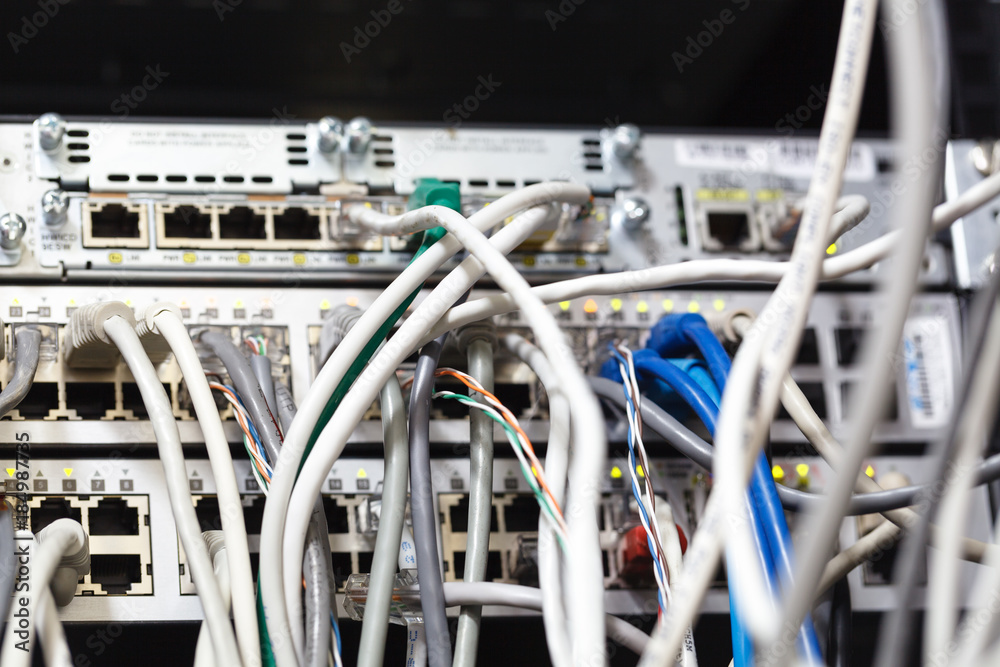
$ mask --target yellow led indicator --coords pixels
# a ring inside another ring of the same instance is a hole
[[[587,262],[586,258],[584,257],[576,257],[575,262],[575,263],[578,267],[582,267],[586,266]]]
[[[121,253],[115,252],[111,252],[108,256],[108,261],[113,264],[119,264],[123,262],[123,257]]]
[[[70,477],[73,473],[73,469],[71,468],[64,468],[63,471],[65,473],[66,477]]]
[[[331,305],[329,301],[330,300],[325,299],[321,301],[320,305],[320,309],[322,310],[326,310],[330,309]]]
[[[352,296],[347,298],[345,301],[346,305],[350,306],[351,307],[357,307],[357,306],[359,302],[357,297]]]
[[[365,478],[368,476],[367,475],[366,471],[362,468],[358,470],[357,474],[357,478],[362,479],[360,478]]]
[[[807,477],[810,471],[809,464],[801,463],[796,466],[796,471],[799,477]]]
[[[636,471],[638,475],[640,478],[644,478],[644,473],[643,469],[641,465],[637,465],[636,467]]]
[[[617,312],[621,310],[623,303],[620,298],[611,298],[610,303],[611,307],[614,312]]]
[[[562,301],[558,303],[560,308],[563,312],[567,312],[569,310],[571,303],[570,301]]]
[[[535,257],[532,255],[525,255],[523,258],[523,264],[530,267],[535,265]]]
[[[351,265],[355,265],[359,264],[360,260],[359,256],[356,254],[348,254],[346,258],[347,263]]]
[[[251,260],[251,257],[249,253],[239,253],[237,256],[238,263],[243,265],[250,264]]]
[[[372,207],[372,206],[371,202],[365,202],[364,205],[365,208],[371,209]]]
[[[7,471],[9,476],[12,477],[13,477],[15,473],[15,469],[13,468],[7,468],[6,471]]]
[[[125,305],[131,307],[132,305],[132,301],[129,299],[127,299],[124,301]]]
[[[293,255],[293,263],[298,266],[306,265],[306,256],[301,253],[297,253]]]
[[[185,263],[195,263],[197,259],[196,254],[192,252],[188,252],[183,254],[182,258]]]
[[[622,470],[617,466],[615,466],[611,469],[610,474],[611,478],[616,479],[620,479],[622,476]]]
[[[70,299],[68,302],[68,306],[72,307],[76,306],[76,302],[75,299]]]
[[[595,220],[598,222],[604,222],[607,218],[606,214],[604,210],[598,210],[595,215]]]
[[[868,465],[865,470],[865,474],[870,478],[874,478],[875,474],[875,470],[872,465]]]
[[[11,304],[15,306],[20,305],[19,299],[15,298],[13,300],[12,298]]]
[[[236,309],[240,309],[244,308],[244,304],[242,300],[236,300],[234,304],[234,308]]]
[[[640,300],[636,305],[636,309],[638,313],[642,314],[643,313],[647,313],[649,309],[648,303],[644,300]]]
[[[584,305],[584,312],[588,314],[595,314],[598,310],[598,306],[597,302],[593,299],[587,299]]]
[[[826,250],[826,254],[831,255],[835,254],[837,251],[837,247],[836,243],[833,243],[828,246]]]
[[[771,470],[773,478],[778,481],[784,480],[785,473],[782,467],[778,465],[774,465]]]
[[[713,308],[718,312],[722,312],[725,307],[725,303],[723,299],[715,299],[713,302]]]
[[[700,304],[696,301],[690,301],[687,309],[689,313],[698,313],[700,310]]]
[[[662,307],[665,312],[672,312],[674,308],[674,303],[672,299],[667,298],[662,301]]]

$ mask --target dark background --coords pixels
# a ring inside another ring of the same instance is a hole
[[[441,122],[444,111],[473,92],[479,76],[491,75],[503,85],[469,120],[480,122],[606,124],[620,119],[645,125],[772,128],[782,116],[807,101],[810,86],[829,82],[841,9],[836,3],[759,0],[678,3],[657,1],[561,0],[573,12],[552,27],[546,11],[560,13],[560,0],[398,0],[404,8],[348,64],[342,50],[388,1],[314,0],[71,0],[60,9],[15,55],[8,34],[3,46],[3,112],[36,114],[52,109],[67,114],[118,115],[112,101],[142,81],[146,65],[159,65],[170,76],[135,109],[135,115],[268,117],[276,107],[309,119],[331,112],[344,118],[363,113],[377,119]],[[736,19],[680,74],[672,58],[726,8]],[[880,44],[871,71],[865,127],[885,129],[884,71]],[[4,31],[24,29],[23,16],[39,11],[37,2],[19,2],[5,7]]]
[[[160,116],[267,118],[278,108],[305,120],[331,113],[346,118],[363,113],[377,120],[441,122],[445,111],[474,91],[478,77],[492,75],[501,87],[467,122],[605,125],[628,121],[648,127],[769,130],[808,99],[812,89],[829,83],[842,4],[819,0],[709,0],[703,2],[643,0],[398,0],[402,9],[347,63],[342,49],[389,1],[313,0],[4,0],[0,5],[0,114],[38,114],[47,111],[115,118],[127,107],[113,102],[142,82],[148,65],[170,74],[129,113],[130,118]],[[964,136],[1000,135],[1000,5],[994,2],[950,2],[956,87],[955,131]],[[886,82],[882,37],[877,32],[861,124],[862,133],[883,134],[887,129]],[[727,8],[735,18],[679,73],[672,54],[681,53]],[[805,126],[817,128],[821,115],[814,113]]]

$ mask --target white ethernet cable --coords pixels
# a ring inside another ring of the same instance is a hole
[[[50,589],[46,587],[41,591],[38,610],[40,621],[37,628],[39,640],[46,667],[73,667],[73,661],[55,599]]]
[[[539,589],[521,585],[492,582],[444,582],[445,601],[447,606],[476,605],[494,605],[537,610],[541,610],[543,605],[542,596]],[[650,639],[644,632],[625,620],[609,614],[604,619],[608,637],[637,654],[641,654]]]
[[[596,511],[601,470],[606,454],[605,425],[600,407],[555,317],[535,295],[522,275],[496,247],[461,215],[445,207],[429,206],[397,217],[385,216],[368,209],[352,209],[351,218],[357,223],[386,231],[394,229],[443,227],[456,236],[470,254],[478,260],[501,289],[510,294],[519,305],[521,312],[552,367],[557,381],[569,402],[574,453],[569,466],[569,493],[564,514],[569,516],[569,551],[574,555],[569,561],[568,615],[574,647],[573,656],[575,663],[603,661],[604,634],[603,613],[603,579]],[[427,329],[435,319],[426,322]]]
[[[549,304],[586,296],[611,295],[664,288],[673,285],[712,281],[743,281],[778,282],[789,269],[791,263],[756,260],[707,259],[610,274],[601,274],[555,282],[535,287],[533,291],[544,301]],[[899,242],[901,231],[894,230],[853,250],[826,258],[822,266],[822,280],[835,280],[873,265],[887,256]],[[934,232],[946,229],[958,219],[981,207],[1000,195],[1000,171],[971,187],[954,200],[940,204],[934,210]],[[425,338],[425,342],[449,330],[484,318],[509,312],[517,307],[509,295],[499,294],[468,301],[449,310]]]
[[[342,451],[349,437],[383,385],[412,350],[401,342],[414,340],[484,274],[481,265],[473,256],[465,260],[443,280],[410,316],[377,355],[349,392],[344,397],[336,417],[327,424],[302,470],[300,478],[289,500],[287,518],[294,530],[286,524],[282,559],[285,564],[301,562],[305,532],[300,540],[297,531],[306,529],[298,524],[297,503],[302,501],[302,489],[315,487],[314,497],[319,491],[328,471]],[[494,236],[492,241],[507,252],[517,246],[546,219],[547,207],[536,207],[517,217]],[[293,567],[286,567],[280,575],[284,577],[283,593],[293,638],[301,613],[297,581],[302,578]],[[325,447],[330,450],[328,463],[317,464],[314,458]],[[327,364],[331,363],[347,341],[347,336],[335,349]],[[348,336],[361,326],[364,316],[349,331]],[[431,317],[423,314],[429,310],[434,313]],[[274,493],[273,485],[269,504]]]
[[[92,340],[110,342],[117,346],[139,389],[155,434],[173,516],[205,614],[218,664],[241,665],[239,654],[229,616],[204,542],[190,492],[179,433],[168,398],[135,330],[135,321],[130,308],[119,301],[86,305],[74,312],[73,317],[83,324]]]
[[[550,428],[544,465],[550,491],[561,507],[564,500],[569,454],[570,430],[570,407],[548,360],[540,349],[518,334],[508,334],[502,339],[503,345],[530,367],[544,388],[549,400]],[[572,660],[572,651],[566,624],[566,612],[561,574],[561,551],[558,547],[553,524],[543,518],[540,513],[538,533],[538,559],[539,579],[542,601],[542,616],[550,658],[556,667],[568,667]]]
[[[273,647],[280,665],[294,665],[298,661],[290,641],[290,627],[281,584],[282,552],[281,544],[288,505],[297,473],[310,436],[329,398],[373,334],[415,288],[420,285],[442,264],[462,248],[452,235],[446,235],[409,264],[362,315],[357,323],[338,346],[313,383],[300,406],[297,417],[286,435],[272,482],[271,493],[264,513],[260,556],[261,588],[270,633],[278,638]],[[490,230],[508,217],[526,208],[555,201],[583,204],[590,199],[589,190],[583,186],[567,183],[541,183],[523,189],[499,199],[470,217],[470,222],[482,230]]]
[[[42,600],[48,595],[51,599],[50,584],[63,558],[88,550],[87,535],[79,523],[70,519],[58,519],[41,531],[30,558],[30,588],[22,597],[28,597],[26,627],[21,626],[14,614],[20,607],[12,604],[7,620],[6,640],[0,650],[0,663],[5,667],[30,667],[32,641],[35,629],[34,621],[41,613]],[[17,539],[23,541],[32,539],[29,531],[18,531]],[[62,633],[51,626],[48,645]],[[22,629],[28,633],[26,638],[16,637],[13,631]],[[54,608],[54,599],[49,607]],[[27,651],[19,648],[27,646]]]
[[[297,521],[297,503],[302,502],[303,489],[320,488],[328,470],[341,452],[348,438],[381,387],[410,352],[414,341],[425,331],[430,322],[434,321],[483,275],[482,265],[473,257],[469,257],[444,278],[405,321],[389,341],[384,345],[352,388],[344,397],[335,417],[325,427],[296,484],[287,514],[290,525],[286,528],[283,549],[283,561],[289,564],[301,559],[302,544],[297,532],[304,529]],[[492,241],[506,253],[515,247],[545,220],[547,212],[544,207],[532,209],[519,216],[492,237]],[[285,601],[290,614],[295,614],[296,575],[293,569],[287,569],[283,572]],[[347,341],[346,337],[335,350],[328,364],[334,360]],[[333,449],[321,462],[317,464],[317,452]],[[349,335],[358,329],[363,321],[359,320],[350,330]],[[262,568],[262,577],[267,575]]]
[[[777,406],[781,381],[791,364],[821,269],[834,203],[838,195],[858,115],[877,9],[877,0],[848,0],[845,4],[829,98],[820,135],[818,153],[806,205],[796,237],[789,267],[760,317],[761,330],[744,343],[737,354],[724,392],[716,431],[715,482],[702,522],[689,547],[687,563],[675,588],[674,602],[662,618],[639,665],[667,665],[681,646],[687,627],[692,624],[717,564],[724,540],[740,569],[735,577],[747,627],[755,636],[769,642],[778,637],[780,625],[769,615],[754,613],[754,608],[765,608],[769,597],[758,563],[748,563],[740,556],[754,551],[754,543],[746,522],[729,520],[740,515],[751,467],[762,443],[762,435]]]
[[[862,354],[865,382],[861,383],[853,399],[853,415],[839,473],[826,490],[826,502],[808,517],[809,534],[800,541],[794,576],[795,583],[784,606],[781,627],[798,627],[812,605],[815,588],[822,575],[825,560],[834,542],[853,489],[857,472],[873,447],[871,435],[883,412],[890,374],[912,298],[915,292],[926,239],[932,228],[935,171],[932,164],[919,172],[893,210],[894,228],[904,232],[892,257],[892,272],[886,278],[882,291],[884,296],[882,316]],[[892,119],[900,143],[899,156],[908,159],[924,155],[938,126],[933,59],[937,54],[926,48],[925,7],[904,7],[901,0],[887,0],[886,13],[905,12],[913,14],[895,30],[887,32],[887,56],[892,84]],[[779,659],[779,666],[787,663],[789,656]]]
[[[212,560],[214,574],[219,584],[220,590],[227,606],[231,605],[231,580],[229,566],[229,560],[226,555],[227,548],[224,531],[207,531],[202,534]],[[208,627],[203,622],[198,637],[196,646],[194,667],[210,667],[218,664],[214,659],[210,636],[206,629]]]
[[[957,417],[960,421],[956,435],[957,451],[950,465],[954,473],[945,477],[946,486],[937,514],[938,531],[932,542],[938,551],[928,574],[928,584],[924,639],[924,653],[928,658],[947,654],[947,647],[953,638],[958,619],[959,570],[962,533],[965,527],[975,465],[993,427],[991,412],[997,404],[1000,393],[1000,375],[995,371],[1000,365],[1000,310],[994,308],[982,351],[974,369],[967,402],[962,406]]]
[[[185,380],[203,435],[217,489],[221,521],[226,543],[226,555],[233,601],[233,616],[240,653],[244,667],[253,667],[261,664],[259,635],[256,614],[256,598],[242,505],[229,445],[215,401],[202,365],[188,331],[181,319],[178,307],[170,303],[158,303],[147,307],[137,328],[140,337],[149,333],[161,335],[167,341]]]

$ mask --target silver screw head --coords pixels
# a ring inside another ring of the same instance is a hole
[[[21,216],[13,213],[5,213],[0,218],[0,248],[7,250],[14,250],[18,248],[26,230],[26,222]]]
[[[69,199],[68,194],[64,191],[56,189],[44,192],[41,202],[43,217],[46,224],[52,226],[57,226],[66,223]]]
[[[60,115],[56,113],[46,113],[39,117],[38,121],[39,143],[43,150],[47,151],[51,151],[58,148],[65,134],[67,127],[66,120]]]
[[[610,144],[611,150],[619,159],[630,159],[636,154],[641,142],[641,131],[635,124],[621,124],[614,129],[610,136]]]
[[[371,121],[365,117],[355,117],[347,124],[345,134],[346,152],[358,155],[365,153],[371,141],[373,133],[373,127]]]
[[[317,124],[318,126],[319,139],[318,146],[321,152],[328,153],[336,152],[341,146],[345,136],[345,129],[343,121],[336,117],[332,116],[327,116],[320,119]]]
[[[612,222],[621,226],[628,231],[636,231],[649,219],[650,213],[650,208],[648,203],[643,199],[639,197],[630,197],[623,200],[619,206],[615,207],[612,213]]]

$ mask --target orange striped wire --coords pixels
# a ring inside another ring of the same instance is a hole
[[[450,376],[457,379],[470,389],[479,393],[502,407],[501,413],[507,421],[523,439],[526,446],[525,449],[534,468],[534,475],[550,499],[559,517],[564,518],[561,509],[544,478],[543,468],[534,451],[530,440],[517,421],[510,418],[509,411],[495,395],[488,391],[473,384],[463,373],[450,369],[438,369],[434,375],[439,376]]]
[[[235,418],[248,439],[253,443],[253,438],[241,412],[234,405],[233,410]],[[251,456],[254,465],[260,473],[263,478],[270,482],[270,478],[257,455]],[[238,403],[238,397],[231,391],[223,385],[215,383],[210,383],[210,387],[224,393]]]

